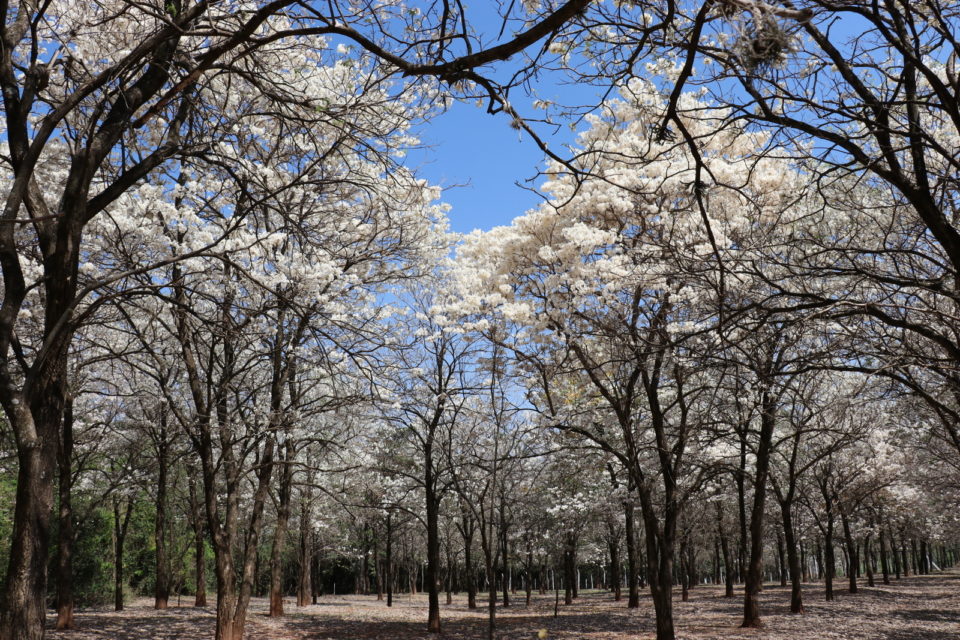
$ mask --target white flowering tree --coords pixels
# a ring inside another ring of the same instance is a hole
[[[396,339],[391,346],[391,364],[383,371],[380,386],[382,419],[398,433],[392,440],[402,442],[396,464],[387,467],[395,474],[406,477],[423,491],[424,503],[422,522],[426,533],[426,571],[424,579],[428,597],[427,631],[440,634],[441,628],[439,595],[441,572],[440,507],[450,483],[448,466],[449,458],[444,455],[454,430],[460,421],[469,397],[476,392],[473,374],[475,348],[469,337],[445,331],[431,318],[432,296],[425,290],[411,292],[408,311],[392,328]]]
[[[505,227],[468,237],[458,256],[463,293],[450,307],[450,313],[473,314],[479,330],[507,322],[512,329],[507,343],[535,382],[534,403],[555,425],[593,440],[621,462],[639,496],[648,543],[647,570],[658,614],[658,638],[672,638],[672,564],[677,522],[684,502],[698,488],[698,416],[709,416],[713,385],[705,368],[709,354],[723,346],[707,329],[726,321],[719,299],[748,297],[757,289],[742,261],[783,218],[788,203],[789,164],[765,156],[766,138],[716,126],[726,114],[712,111],[689,96],[684,97],[685,126],[696,136],[699,153],[693,156],[683,144],[652,141],[649,134],[669,104],[650,84],[637,80],[622,88],[619,100],[611,101],[581,139],[580,162],[593,177],[580,183],[558,166],[551,168],[554,179],[545,186],[552,200]],[[603,427],[608,420],[590,413],[606,414],[616,426],[612,432]]]

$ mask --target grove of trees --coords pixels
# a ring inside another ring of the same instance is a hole
[[[111,604],[120,611],[134,594],[152,596],[158,610],[188,596],[197,607],[216,602],[216,640],[243,639],[251,598],[267,597],[270,616],[285,616],[285,595],[302,608],[326,593],[374,593],[390,607],[397,592],[428,593],[427,631],[442,632],[441,597],[488,609],[487,638],[495,638],[498,612],[551,590],[570,605],[584,588],[602,588],[625,607],[652,606],[658,640],[677,637],[673,602],[706,581],[743,600],[743,627],[763,625],[765,580],[791,585],[791,613],[838,590],[953,567],[960,551],[960,6],[948,0],[666,0],[494,3],[478,9],[453,0],[402,3],[293,0],[1,0],[0,85],[3,91],[0,356],[0,640],[41,640],[51,606],[59,629],[74,628],[76,607]],[[454,100],[474,100],[544,153],[539,204],[504,226],[462,235],[450,232],[443,194],[404,159],[435,116]],[[552,81],[593,87],[594,102],[539,99],[537,87]],[[566,125],[578,133],[572,146],[553,140]]]

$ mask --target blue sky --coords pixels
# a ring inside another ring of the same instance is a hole
[[[408,161],[420,168],[419,173],[431,183],[444,187],[443,200],[453,207],[449,214],[452,231],[468,232],[476,228],[485,229],[505,224],[537,204],[539,196],[514,184],[535,176],[543,155],[534,143],[509,126],[509,118],[503,115],[489,115],[483,107],[457,102],[447,111],[423,126],[420,135],[424,148],[408,155]]]
[[[481,107],[473,102],[456,102],[446,111],[421,127],[418,132],[424,148],[407,154],[407,164],[418,169],[421,177],[444,188],[443,200],[452,206],[449,216],[452,230],[465,233],[477,228],[484,229],[506,224],[540,202],[542,198],[529,189],[543,183],[543,177],[528,183],[543,166],[543,155],[533,140],[510,126],[510,117],[502,113],[491,115],[486,112],[486,102]],[[561,73],[541,70],[535,83],[536,98],[568,104],[592,104],[599,89],[581,85],[570,85]],[[502,23],[495,10],[497,4],[470,6],[469,18],[477,40],[473,43],[476,49],[492,46],[509,38],[500,34]],[[540,125],[535,128],[552,149],[558,151],[575,140],[575,133],[565,126],[556,129]],[[525,118],[541,118],[545,113],[532,108],[534,98],[525,94],[521,88],[514,88],[509,97],[512,104]],[[502,81],[523,64],[519,59],[480,69],[481,74]]]
[[[408,153],[407,161],[425,179],[444,188],[443,200],[453,207],[449,214],[451,230],[466,233],[478,228],[485,230],[498,225],[504,225],[542,201],[542,197],[531,190],[545,181],[536,172],[545,165],[543,153],[529,136],[511,127],[509,117],[502,113],[494,115],[487,114],[485,106],[464,102],[456,102],[446,111],[422,126],[418,132],[423,148]],[[560,76],[543,74],[537,88],[538,95],[557,102],[592,103],[599,90],[595,87],[564,85]],[[576,134],[567,127],[548,127],[542,124],[534,128],[551,149],[559,152],[574,142]],[[514,93],[511,101],[521,115],[530,118],[542,117],[544,112],[533,110],[531,97]]]

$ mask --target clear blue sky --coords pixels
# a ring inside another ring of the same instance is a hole
[[[420,135],[424,148],[408,155],[408,161],[415,167],[419,166],[421,176],[444,189],[442,199],[453,207],[449,214],[452,231],[469,232],[475,228],[488,229],[494,226],[506,224],[538,203],[537,195],[516,185],[533,176],[541,164],[542,154],[534,142],[509,126],[510,119],[502,114],[494,116],[487,114],[484,108],[465,103],[455,103],[450,109],[423,126]]]
[[[541,185],[543,177],[528,183],[544,165],[544,156],[532,139],[510,126],[510,117],[503,113],[491,115],[486,112],[486,104],[479,106],[472,102],[456,102],[444,113],[422,126],[418,132],[424,148],[408,154],[408,166],[418,168],[420,176],[444,188],[443,200],[452,206],[449,216],[452,231],[465,232],[506,224],[539,203],[543,199],[529,189]],[[541,71],[534,87],[538,98],[565,104],[592,104],[598,92],[596,87],[569,85],[561,74]],[[470,6],[469,19],[479,39],[474,45],[476,49],[488,47],[509,39],[510,33],[500,36],[501,22],[495,11],[496,4]],[[575,140],[575,133],[565,126],[556,129],[542,125],[534,127],[551,149],[559,152]],[[509,96],[512,105],[526,118],[542,118],[545,112],[532,108],[533,99],[517,87]],[[480,69],[480,73],[496,80],[506,79],[522,62],[513,60]]]
[[[511,127],[509,118],[506,114],[489,115],[484,106],[458,101],[446,111],[421,127],[418,133],[424,147],[408,154],[407,161],[410,166],[418,168],[420,176],[444,189],[442,199],[452,206],[449,216],[452,231],[465,232],[506,224],[542,201],[542,197],[530,190],[544,182],[543,176],[530,181],[545,164],[543,153],[528,135]],[[537,87],[539,96],[560,102],[585,104],[596,100],[597,88],[559,84],[561,78],[546,76]],[[565,126],[555,128],[541,125],[534,128],[551,149],[564,155],[563,150],[575,141],[575,133]],[[511,101],[521,115],[530,118],[541,118],[544,112],[533,110],[530,97],[512,94]]]

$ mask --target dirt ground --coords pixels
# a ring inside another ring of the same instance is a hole
[[[822,584],[805,584],[805,615],[789,615],[789,589],[769,584],[761,596],[765,629],[739,630],[741,598],[724,598],[719,587],[697,586],[686,604],[677,595],[675,605],[677,636],[679,640],[960,640],[960,572],[902,579],[889,586],[863,587],[855,596],[841,590],[833,603],[823,602]],[[389,610],[382,601],[363,596],[325,596],[315,605],[297,609],[292,599],[287,602],[288,617],[273,620],[265,616],[267,602],[261,598],[252,602],[246,637],[250,640],[297,640],[358,639],[407,640],[437,638],[425,632],[426,596],[399,595]],[[560,606],[559,617],[553,617],[553,596],[535,596],[530,608],[524,606],[520,592],[509,609],[498,608],[498,639],[534,639],[542,629],[550,639],[626,640],[653,638],[654,620],[649,596],[642,600],[640,609],[628,610],[624,601],[616,604],[607,593],[583,593],[573,606]],[[78,630],[50,633],[48,637],[66,640],[143,640],[204,639],[213,637],[213,608],[173,607],[165,611],[154,611],[149,600],[141,598],[119,613],[105,610],[80,610],[77,615]],[[486,610],[468,611],[462,594],[450,605],[442,605],[443,639],[468,640],[485,638]],[[54,616],[48,618],[52,630]]]

